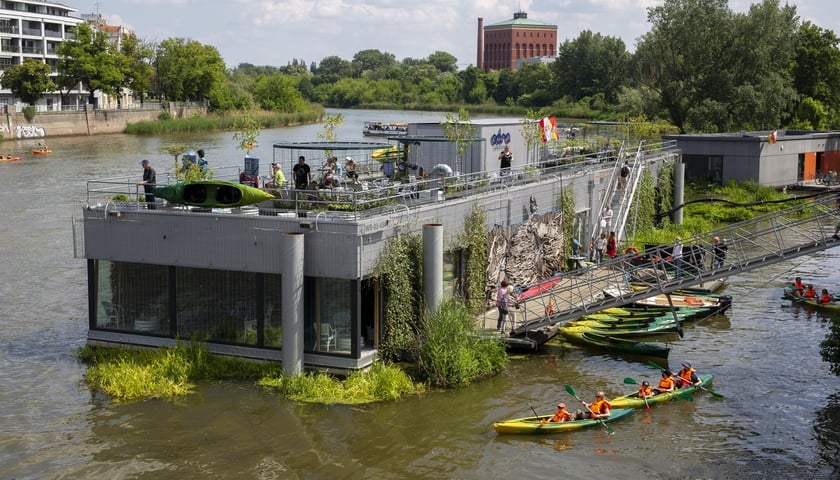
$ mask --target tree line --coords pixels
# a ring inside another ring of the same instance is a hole
[[[477,109],[508,109],[512,112],[536,111],[540,114],[608,120],[644,119],[669,123],[681,132],[717,132],[787,128],[824,130],[840,128],[840,41],[833,31],[800,20],[794,5],[765,0],[741,14],[730,10],[727,0],[669,0],[647,10],[650,30],[638,39],[635,53],[629,53],[623,40],[587,30],[559,45],[557,58],[549,63],[526,63],[519,68],[485,72],[473,66],[458,71],[456,57],[440,50],[422,59],[406,58],[400,61],[393,54],[374,49],[358,51],[350,61],[331,55],[309,65],[297,59],[282,67],[242,64],[228,70],[216,47],[181,38],[166,39],[155,45],[130,34],[116,48],[104,34],[83,23],[75,27],[74,37],[58,45],[58,76],[50,77],[50,67],[32,59],[6,69],[1,82],[23,101],[32,104],[49,91],[65,93],[82,84],[93,100],[96,91],[119,97],[129,88],[137,97],[176,101],[208,101],[212,111],[260,109],[282,112],[300,112],[312,103],[341,108],[427,108],[451,110],[454,105]]]

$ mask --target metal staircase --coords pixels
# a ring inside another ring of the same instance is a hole
[[[681,262],[682,272],[677,274],[677,262],[668,257],[670,246],[651,248],[637,254],[622,255],[563,277],[547,291],[525,301],[526,323],[513,331],[512,336],[522,336],[534,331],[604,309],[628,304],[657,294],[668,293],[732,275],[808,255],[840,245],[840,241],[833,238],[834,226],[840,219],[837,194],[829,193],[817,197],[799,201],[796,205],[782,211],[767,214],[684,240],[684,257]],[[713,262],[713,241],[716,236],[724,240],[728,248],[723,265],[715,268]],[[691,264],[690,254],[697,260],[696,265]],[[631,279],[635,289],[630,288]]]

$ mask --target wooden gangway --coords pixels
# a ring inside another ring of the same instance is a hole
[[[641,252],[625,254],[589,267],[565,273],[553,282],[548,283],[551,287],[527,300],[522,314],[526,321],[511,332],[511,338],[527,339],[560,323],[608,308],[620,306],[656,295],[697,286],[743,272],[805,256],[840,245],[840,240],[833,238],[835,225],[840,219],[840,205],[835,193],[827,193],[800,200],[795,206],[779,211],[766,214],[683,240],[684,248],[683,258],[678,260],[670,257],[670,248],[654,247]],[[716,237],[726,242],[727,250],[722,265],[714,265],[714,241]],[[682,275],[675,275],[679,266]],[[635,288],[630,288],[631,280]],[[524,286],[523,290],[534,286]]]

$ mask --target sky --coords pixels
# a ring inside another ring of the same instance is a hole
[[[484,18],[484,26],[511,19],[515,11],[525,11],[530,19],[558,25],[558,44],[576,38],[584,30],[622,39],[630,52],[635,51],[636,40],[651,29],[647,21],[647,8],[662,4],[660,0],[296,0],[58,0],[82,14],[100,13],[110,25],[124,25],[145,41],[157,43],[168,38],[181,37],[216,47],[230,69],[244,62],[260,66],[285,66],[294,59],[303,60],[307,66],[331,55],[350,61],[358,51],[373,49],[392,54],[400,61],[406,58],[422,59],[437,51],[447,52],[457,57],[459,69],[476,64],[477,18]],[[836,0],[792,0],[801,18],[840,34],[840,3]],[[746,12],[752,0],[731,0],[728,5],[736,12]]]

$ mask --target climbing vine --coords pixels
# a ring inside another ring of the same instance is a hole
[[[631,215],[627,220],[627,233],[626,237],[631,244],[635,244],[636,235],[640,232],[646,232],[651,231],[655,228],[654,219],[656,212],[657,189],[655,185],[653,176],[650,170],[646,169],[642,172],[640,181],[631,205]],[[637,244],[636,247],[642,249]]]
[[[668,163],[660,170],[657,183],[655,200],[656,204],[656,213],[660,214],[671,211],[673,207],[673,190],[674,184],[673,179],[675,168],[673,163]],[[671,222],[669,216],[661,216],[658,227],[663,228],[667,227]]]
[[[379,350],[380,357],[387,361],[402,361],[410,358],[413,345],[415,329],[422,317],[423,294],[422,279],[422,245],[419,235],[412,235],[401,237],[396,237],[389,241],[385,250],[385,254],[381,256],[374,269],[374,276],[379,282],[383,290],[384,302],[383,314],[384,318],[383,338]]]
[[[484,287],[487,283],[487,275],[486,270],[488,257],[487,244],[488,231],[486,214],[480,206],[474,204],[470,213],[465,220],[464,232],[458,240],[459,246],[466,252],[466,267],[463,292],[468,312],[473,315],[480,313],[485,309],[485,294]]]
[[[567,258],[572,256],[572,247],[571,243],[574,235],[575,201],[573,189],[569,188],[564,188],[561,192],[556,201],[556,207],[561,211],[563,238],[563,250],[564,254]]]

